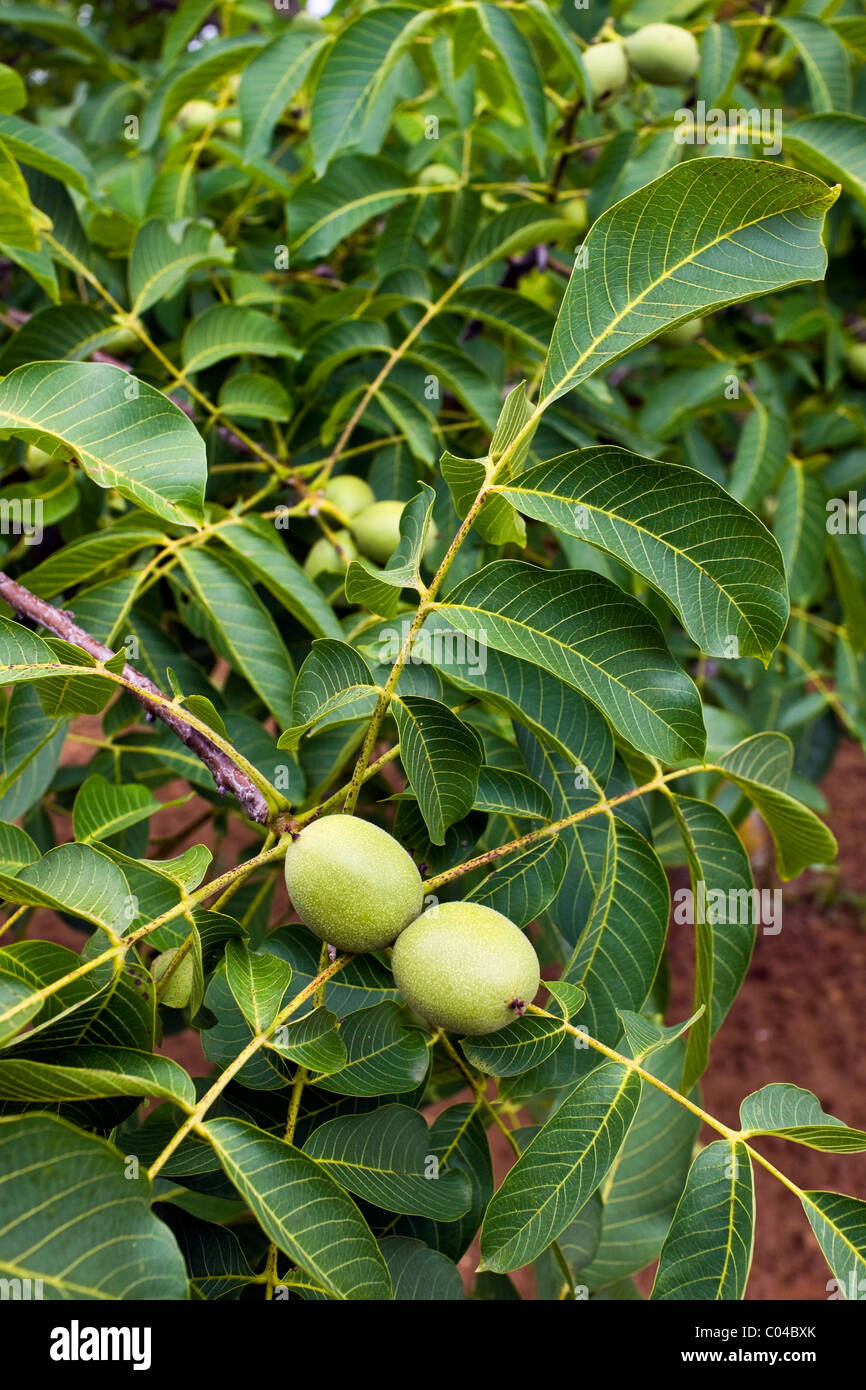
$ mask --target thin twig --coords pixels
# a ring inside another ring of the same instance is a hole
[[[155,683],[126,663],[122,674],[132,693],[151,718],[159,718],[207,767],[220,794],[231,793],[251,820],[264,824],[271,819],[272,811],[263,794],[246,773],[233,762],[229,756],[167,705],[167,698]],[[17,615],[37,622],[56,636],[87,653],[103,664],[110,661],[116,654],[79,627],[70,612],[58,609],[34,594],[0,571],[0,595]]]

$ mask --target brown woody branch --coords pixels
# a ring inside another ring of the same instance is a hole
[[[271,810],[263,794],[246,773],[201,732],[190,725],[173,709],[162,703],[167,698],[155,683],[126,663],[122,675],[132,694],[151,718],[159,718],[207,767],[220,794],[231,793],[251,820],[265,825],[271,818]],[[0,595],[19,617],[36,621],[50,632],[102,662],[110,660],[115,654],[77,625],[71,612],[54,608],[0,571]]]

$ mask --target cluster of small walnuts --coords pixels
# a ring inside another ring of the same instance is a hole
[[[699,59],[698,47],[694,36],[682,27],[666,23],[654,23],[645,26],[624,40],[606,39],[587,48],[582,55],[584,67],[589,80],[593,100],[598,101],[626,85],[630,71],[646,81],[658,86],[678,86],[690,81],[697,70]]]

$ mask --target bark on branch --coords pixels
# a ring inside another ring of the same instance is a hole
[[[151,717],[159,718],[207,767],[220,794],[231,793],[251,820],[264,824],[271,819],[271,809],[262,793],[245,772],[202,733],[188,724],[175,710],[167,708],[160,702],[167,698],[155,683],[126,663],[122,673],[134,696]],[[21,617],[35,621],[53,634],[102,662],[109,660],[115,654],[77,625],[71,612],[59,610],[0,572],[0,597]]]

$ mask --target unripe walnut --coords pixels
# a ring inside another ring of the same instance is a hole
[[[665,23],[656,23],[645,26],[625,40],[625,48],[630,66],[643,79],[656,85],[681,85],[689,81],[698,69],[699,53],[697,42],[691,33],[679,26]]]
[[[418,186],[425,187],[446,186],[456,184],[459,180],[459,175],[447,165],[435,162],[423,167],[418,176]]]
[[[54,456],[32,444],[27,446],[24,466],[27,472],[31,473],[38,472],[47,465],[55,461]]]
[[[532,1001],[540,985],[538,960],[531,942],[517,926],[501,914],[476,902],[450,902],[430,908],[399,935],[392,954],[392,968],[396,985],[410,1008],[434,1025],[463,1035],[477,1035],[500,1030],[516,1019]]]
[[[217,115],[217,109],[210,101],[195,99],[185,103],[177,113],[176,120],[181,127],[191,133],[201,133],[213,122]]]
[[[853,380],[866,384],[866,343],[858,342],[852,342],[845,350],[845,360],[848,373]]]
[[[699,316],[693,319],[688,320],[670,329],[660,335],[660,341],[670,346],[680,347],[687,346],[697,338],[704,330],[704,319]]]
[[[166,982],[164,987],[158,991],[159,1002],[173,1008],[183,1008],[188,1002],[191,994],[193,982],[193,960],[191,952],[187,952]],[[175,957],[179,948],[170,948],[155,958],[150,967],[151,975],[155,982],[161,981]]]
[[[304,828],[288,848],[285,863],[286,885],[294,907],[304,924],[320,939],[344,951],[361,952],[377,950],[388,944],[423,910],[423,891],[420,873],[412,858],[392,836],[378,826],[350,816],[335,815],[323,817]]]
[[[395,500],[389,500],[374,503],[352,518],[352,529],[355,540],[361,553],[380,564],[385,564],[391,556],[399,543],[399,523],[406,503]]]
[[[323,490],[325,498],[347,517],[352,517],[375,503],[375,494],[364,478],[351,474],[343,474],[330,479]]]
[[[558,210],[561,216],[573,224],[577,232],[585,231],[589,224],[586,201],[582,198],[576,197],[567,200],[559,205]]]
[[[624,47],[619,41],[613,40],[591,45],[582,54],[583,63],[590,83],[592,100],[596,101],[609,92],[615,92],[624,87],[628,78],[628,65]]]
[[[357,558],[358,552],[351,535],[347,530],[342,529],[335,533],[335,540],[339,543],[340,550],[325,537],[320,538],[311,547],[305,559],[303,568],[310,578],[315,579],[324,574],[344,574],[350,561]]]

